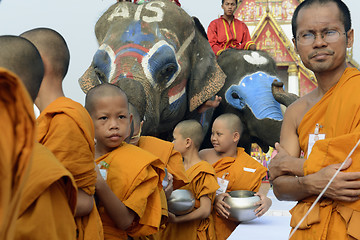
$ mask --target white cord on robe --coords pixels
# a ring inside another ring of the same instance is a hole
[[[290,234],[288,239],[290,239],[297,230],[301,224],[305,219],[324,194],[329,187],[330,185],[333,181],[344,165],[353,153],[360,143],[360,138],[358,141],[346,158],[338,169],[325,187],[316,199],[304,216],[293,230]]]

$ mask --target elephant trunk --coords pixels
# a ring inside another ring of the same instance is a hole
[[[272,93],[276,101],[286,106],[287,107],[299,98],[296,94],[285,92],[283,88],[283,82],[280,82],[275,79],[274,80],[271,87],[272,91]]]

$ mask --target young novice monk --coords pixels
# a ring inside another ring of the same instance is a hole
[[[35,47],[28,41],[19,37],[13,36],[0,36],[0,117],[1,121],[0,128],[0,208],[0,239],[13,239],[15,227],[15,222],[17,218],[22,194],[25,190],[24,185],[28,180],[31,163],[31,157],[34,143],[35,131],[35,118],[33,110],[33,100],[35,99],[43,77],[44,70],[41,58]],[[32,78],[34,83],[30,84]]]
[[[243,148],[238,148],[237,145],[240,139],[242,130],[241,120],[234,114],[224,114],[216,118],[212,127],[211,142],[215,148],[200,151],[200,157],[210,163],[214,167],[220,188],[217,192],[215,203],[213,214],[215,222],[216,240],[223,240],[228,238],[239,223],[227,219],[229,215],[228,209],[231,208],[224,201],[225,197],[230,195],[226,192],[237,190],[248,190],[258,192],[257,195],[262,199],[256,204],[260,206],[255,211],[258,217],[262,216],[271,206],[271,200],[266,197],[268,189],[264,186],[260,189],[262,179],[266,174],[267,169],[247,154]]]
[[[139,114],[135,107],[131,104],[129,104],[129,109],[133,116],[133,134],[129,139],[129,143],[139,147],[153,154],[158,157],[163,163],[167,170],[173,177],[172,181],[173,185],[173,189],[177,189],[187,184],[189,181],[186,175],[181,154],[174,149],[174,144],[170,142],[154,137],[150,136],[141,136],[141,130],[143,123]]]
[[[77,190],[72,176],[46,147],[35,142],[35,119],[33,111],[33,102],[37,95],[43,77],[44,69],[40,54],[32,43],[25,39],[17,36],[0,36],[0,66],[9,70],[0,69],[0,104],[2,124],[0,140],[0,148],[1,152],[0,163],[1,169],[5,176],[1,175],[1,200],[0,213],[11,213],[6,215],[5,221],[0,221],[0,239],[51,239],[55,240],[66,239],[76,239],[76,229],[73,215],[75,210]],[[3,208],[3,199],[7,199],[11,201]],[[14,179],[9,179],[5,177],[14,175]],[[25,183],[19,184],[19,179]],[[23,194],[18,194],[21,188]],[[3,143],[7,143],[4,149]],[[31,162],[30,167],[26,165]],[[26,90],[22,87],[26,85]],[[15,207],[18,211],[14,211]],[[14,230],[11,234],[10,230]]]
[[[150,136],[141,136],[141,130],[143,123],[142,119],[136,109],[133,105],[129,103],[129,109],[133,117],[132,126],[133,124],[133,131],[132,135],[128,139],[129,143],[139,147],[153,154],[159,158],[163,164],[163,167],[167,169],[168,173],[167,185],[163,185],[165,191],[161,191],[162,211],[162,216],[161,227],[163,228],[168,217],[167,199],[170,195],[173,189],[177,189],[185,185],[189,182],[187,177],[185,171],[181,154],[174,149],[174,144],[170,142],[162,140],[158,138]],[[147,237],[150,239],[159,239],[159,231],[157,234]]]
[[[161,239],[167,240],[170,239],[182,239],[187,240],[194,239],[215,239],[215,236],[213,222],[211,215],[212,205],[215,197],[215,193],[219,186],[217,183],[214,170],[209,163],[201,160],[198,154],[198,151],[203,139],[203,132],[201,124],[194,120],[186,120],[178,124],[173,131],[174,142],[174,148],[182,154],[184,161],[184,166],[190,182],[191,183],[181,188],[189,190],[193,193],[196,200],[195,207],[193,211],[185,215],[177,216],[170,212],[169,213],[169,223],[161,234]]]
[[[79,240],[86,239],[102,239],[103,237],[101,220],[96,208],[93,196],[95,191],[96,175],[94,160],[94,128],[90,117],[85,108],[80,104],[64,96],[62,87],[62,83],[68,69],[70,57],[69,50],[65,41],[59,33],[51,29],[45,28],[37,28],[26,32],[20,35],[32,42],[38,49],[43,60],[45,68],[45,74],[37,97],[35,103],[40,111],[40,115],[37,120],[38,125],[37,134],[37,140],[53,152],[58,159],[70,172],[74,176],[78,189],[78,195],[75,216]]]
[[[128,109],[128,101],[124,92],[117,86],[110,84],[102,84],[93,88],[87,93],[85,106],[88,111],[94,123],[96,144],[95,149],[96,163],[101,166],[100,171],[105,180],[100,177],[96,185],[96,195],[100,201],[99,206],[100,215],[103,223],[105,239],[128,239],[128,236],[134,237],[147,236],[156,233],[159,228],[161,217],[161,209],[160,192],[162,188],[161,181],[159,184],[159,178],[163,179],[165,174],[160,160],[150,153],[130,144],[125,143],[124,140],[129,136],[132,117]],[[157,172],[162,175],[160,178]]]

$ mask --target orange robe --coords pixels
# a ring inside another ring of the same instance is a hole
[[[161,206],[160,193],[162,186],[157,172],[161,172],[163,179],[165,172],[161,171],[162,165],[161,161],[155,156],[150,153],[130,144],[124,142],[120,147],[96,159],[97,164],[103,162],[108,166],[107,171],[107,177],[106,181],[113,192],[127,207],[134,211],[137,215],[132,225],[125,231],[118,229],[106,212],[105,208],[100,201],[99,211],[103,224],[105,239],[127,239],[127,235],[132,237],[147,236],[156,233],[159,229],[161,218]],[[104,164],[101,164],[101,168],[104,169]]]
[[[215,171],[209,163],[205,161],[201,161],[190,168],[186,171],[190,183],[180,189],[185,189],[189,190],[193,193],[196,200],[194,210],[200,207],[200,197],[206,195],[210,198],[212,204],[214,203],[216,191],[219,187],[215,175]],[[166,240],[173,239],[182,240],[193,240],[198,239],[202,240],[211,239],[216,239],[214,230],[213,219],[211,215],[207,219],[191,221],[180,223],[169,223],[166,227],[161,234],[161,239]]]
[[[78,188],[80,188],[90,195],[94,195],[95,191],[96,175],[94,159],[94,129],[92,120],[87,111],[82,105],[66,97],[59,97],[43,110],[37,120],[38,126],[37,140],[51,150],[65,167],[73,175]],[[87,239],[92,240],[103,239],[103,233],[101,220],[94,201],[94,206],[90,214],[86,216],[76,218],[76,222],[78,230],[78,239]]]
[[[325,139],[317,141],[313,147],[311,152],[304,164],[304,174],[307,175],[314,173],[329,165],[337,163],[342,163],[355,145],[360,137],[360,101],[358,94],[360,91],[360,72],[354,68],[347,68],[337,84],[327,91],[320,101],[316,104],[306,113],[301,122],[298,129],[300,146],[307,157],[309,134],[314,133],[315,127],[318,122],[321,126],[319,134],[325,133]],[[360,239],[360,201],[352,202],[346,202],[336,201],[326,198],[322,198],[301,225],[299,230],[293,235],[292,239]],[[314,196],[298,202],[298,203],[291,211],[292,215],[291,226],[295,227],[314,201],[317,196]],[[351,172],[360,171],[360,150],[359,146],[351,157],[353,160],[352,164],[345,172]]]
[[[173,143],[166,141],[160,139],[155,137],[149,136],[141,136],[138,143],[139,147],[151,153],[159,158],[163,164],[163,167],[167,169],[173,176],[173,188],[177,189],[189,183],[189,181],[186,175],[182,157],[180,153],[174,149]],[[165,223],[167,220],[168,215],[167,200],[164,191],[161,191],[162,213],[162,221],[160,222]],[[160,239],[159,232],[152,236],[148,236],[145,238],[138,238],[141,239]],[[165,227],[163,223],[161,228]]]
[[[29,178],[25,185],[25,190],[21,202],[19,216],[16,222],[16,228],[15,239],[23,240],[24,239],[46,239],[57,240],[76,239],[76,227],[73,215],[76,207],[77,189],[73,177],[47,148],[37,142],[34,147],[31,168]]]
[[[18,216],[19,206],[22,192],[30,171],[32,149],[35,141],[35,119],[33,109],[33,102],[25,87],[17,76],[5,69],[0,68],[0,134],[0,219],[0,239],[13,239],[14,233],[15,222]]]
[[[173,184],[175,190],[189,183],[189,181],[186,175],[181,154],[178,151],[174,150],[174,146],[173,143],[149,136],[141,136],[138,145],[141,148],[153,154],[158,157],[162,161],[169,172],[173,175],[174,179]]]
[[[265,177],[267,170],[263,165],[258,162],[246,153],[243,148],[237,148],[237,154],[236,158],[230,157],[225,157],[221,159],[212,165],[214,167],[217,177],[222,179],[225,174],[225,179],[229,181],[227,189],[227,192],[238,190],[247,190],[257,192],[260,188],[263,177]],[[215,225],[216,236],[217,240],[223,240],[228,238],[238,225],[240,223],[234,221],[225,219],[219,216],[214,208],[213,213]]]

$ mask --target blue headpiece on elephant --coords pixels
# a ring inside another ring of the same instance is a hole
[[[127,95],[130,101],[136,108],[145,121],[143,127],[142,132],[147,135],[160,136],[164,134],[172,133],[173,127],[180,121],[191,116],[197,115],[194,110],[216,94],[224,84],[225,75],[216,62],[216,59],[206,38],[193,19],[184,10],[168,0],[160,0],[138,5],[127,2],[120,2],[113,5],[103,14],[97,22],[95,28],[96,37],[100,46],[93,58],[92,64],[79,80],[80,86],[85,93],[94,86],[106,82],[118,85]]]
[[[241,118],[244,128],[239,145],[245,147],[246,151],[250,153],[251,143],[257,143],[261,147],[263,151],[267,152],[270,146],[274,146],[275,142],[279,141],[281,127],[283,116],[280,104],[287,106],[298,98],[295,94],[285,93],[282,82],[277,77],[276,64],[272,57],[267,53],[263,51],[257,51],[229,49],[223,52],[217,59],[218,63],[227,76],[226,82],[218,94],[223,97],[226,101],[222,101],[219,106],[215,111],[213,118],[215,118],[219,115],[226,112],[231,112],[236,114]],[[206,148],[210,144],[205,142],[204,145]],[[209,138],[209,132],[208,135],[205,139]]]

